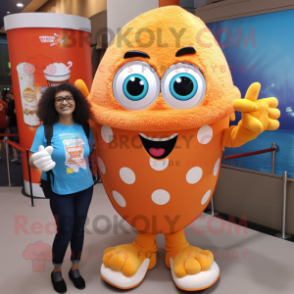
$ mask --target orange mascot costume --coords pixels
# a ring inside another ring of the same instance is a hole
[[[251,84],[245,98],[241,99],[239,90],[233,84],[229,68],[222,51],[210,31],[200,19],[177,6],[168,6],[144,13],[127,24],[116,37],[105,54],[97,71],[90,94],[82,81],[78,80],[75,85],[87,96],[92,108],[92,126],[95,130],[100,174],[109,199],[116,210],[126,221],[137,229],[137,237],[133,243],[106,249],[104,253],[101,275],[104,280],[117,288],[128,289],[135,287],[142,282],[148,270],[156,266],[156,236],[160,233],[165,235],[166,266],[170,268],[173,280],[178,288],[189,291],[205,289],[214,284],[219,277],[220,271],[211,252],[191,245],[186,240],[183,229],[192,222],[204,211],[213,195],[218,179],[222,154],[224,147],[237,147],[255,138],[265,130],[276,130],[279,126],[278,118],[280,113],[277,108],[278,102],[276,98],[269,98],[257,100],[260,89],[260,83]],[[235,119],[234,111],[242,111],[242,118],[238,125],[229,127],[229,121]]]

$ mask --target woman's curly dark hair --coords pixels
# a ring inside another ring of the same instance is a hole
[[[45,124],[53,124],[59,121],[59,115],[55,108],[55,95],[62,91],[69,91],[73,95],[76,105],[75,109],[73,113],[73,118],[75,122],[79,124],[83,124],[87,122],[89,118],[90,114],[90,104],[79,90],[74,86],[68,83],[64,83],[59,85],[55,87],[49,87],[43,94],[38,104],[37,114],[41,121]]]

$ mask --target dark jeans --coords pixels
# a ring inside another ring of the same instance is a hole
[[[18,134],[18,127],[16,126],[10,126],[10,133],[13,134]],[[11,140],[16,143],[18,144],[20,143],[19,141],[19,137],[17,136],[13,136],[15,137],[11,137]],[[18,155],[18,162],[20,163],[22,162],[22,158],[21,153],[19,150],[16,150]]]
[[[60,195],[53,192],[50,199],[50,206],[56,222],[57,228],[57,233],[54,240],[52,249],[53,257],[53,264],[56,266],[61,266],[69,243],[71,243],[71,261],[76,263],[80,261],[84,238],[84,228],[89,206],[92,198],[93,190],[93,185],[87,189],[76,193],[65,195]]]
[[[10,133],[13,134],[18,134],[18,127],[16,126],[10,126],[9,129],[10,129]],[[12,141],[19,144],[19,137],[17,136],[13,137],[11,137],[11,141]]]
[[[7,128],[0,128],[0,134],[4,134],[6,129]],[[0,136],[0,140],[3,140],[4,138],[4,136]]]

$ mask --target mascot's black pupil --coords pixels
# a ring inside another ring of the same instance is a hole
[[[136,77],[137,78],[131,78],[128,83],[127,86],[127,90],[130,95],[134,96],[138,96],[143,93],[144,87],[144,83],[141,79]]]
[[[180,77],[179,79],[178,77],[174,83],[174,89],[177,94],[183,96],[188,96],[192,92],[194,87],[193,83],[191,79],[187,77]]]

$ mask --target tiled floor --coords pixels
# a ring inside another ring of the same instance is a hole
[[[213,287],[198,293],[237,294],[279,294],[293,294],[294,284],[293,274],[294,270],[294,244],[289,242],[248,229],[237,227],[233,228],[231,224],[214,218],[204,213],[198,220],[186,229],[186,236],[190,243],[199,247],[213,251],[221,270],[220,280]],[[52,265],[50,261],[37,262],[32,260],[33,256],[28,254],[28,246],[41,242],[42,246],[49,245],[42,251],[50,252],[53,239],[53,217],[51,213],[48,200],[35,199],[35,207],[31,207],[29,198],[22,196],[20,187],[0,187],[0,258],[1,262],[0,271],[0,285],[1,293],[16,294],[22,293],[39,294],[54,293],[50,279]],[[118,290],[106,284],[100,277],[101,258],[103,250],[108,247],[131,242],[135,239],[135,233],[130,226],[124,223],[125,233],[115,225],[118,216],[107,197],[103,185],[97,184],[95,190],[88,216],[89,220],[86,229],[83,257],[80,267],[81,272],[87,283],[86,289],[82,292],[74,287],[66,274],[70,266],[69,256],[64,260],[63,275],[68,287],[68,293],[144,293],[185,293],[176,288],[172,280],[170,272],[164,264],[164,236],[158,236],[157,241],[159,249],[158,262],[155,268],[148,272],[144,281],[139,287],[130,291]],[[102,215],[112,224],[107,226],[105,221],[101,219],[97,222],[97,217]],[[204,231],[200,236],[199,231]]]

